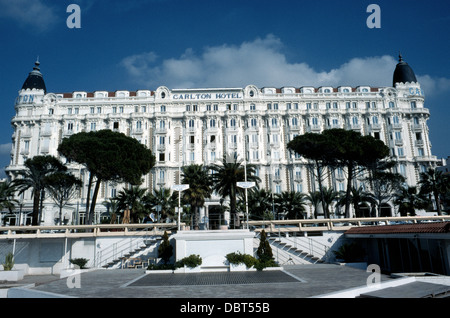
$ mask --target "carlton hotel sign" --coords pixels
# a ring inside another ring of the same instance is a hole
[[[201,92],[197,93],[172,93],[172,95],[171,96],[173,100],[222,100],[235,99],[239,99],[243,98],[243,96],[241,92],[210,92],[212,93],[204,92]]]

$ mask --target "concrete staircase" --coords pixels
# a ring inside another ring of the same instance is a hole
[[[283,241],[282,238],[276,238],[270,237],[268,239],[270,244],[272,248],[273,255],[280,265],[308,264],[324,263],[323,262],[320,257],[316,256],[308,249],[301,249],[301,247],[295,247],[289,243]]]
[[[325,263],[322,253],[318,253],[314,252],[314,248],[312,248],[312,244],[310,244],[303,242],[292,241],[288,238],[282,237],[269,237],[267,238],[272,249],[273,256],[276,262],[280,265],[314,264],[319,263]],[[255,254],[260,242],[259,238],[254,238],[254,246]]]
[[[147,264],[151,260],[156,259],[157,255],[157,248],[161,239],[160,237],[157,238],[154,237],[150,238],[143,238],[132,244],[133,248],[123,249],[122,251],[113,253],[115,255],[109,258],[109,260],[100,267],[107,269],[113,269],[126,268],[128,260],[138,258]],[[124,245],[128,245],[127,241]]]

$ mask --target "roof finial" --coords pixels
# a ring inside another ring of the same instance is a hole
[[[39,71],[40,70],[39,66],[40,64],[39,60],[39,56],[37,56],[37,59],[35,63],[35,67],[33,67],[33,69]]]
[[[400,51],[399,53],[399,62],[403,62],[402,56]]]

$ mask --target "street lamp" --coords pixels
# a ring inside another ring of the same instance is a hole
[[[255,182],[247,182],[247,174],[246,165],[246,161],[244,158],[244,166],[245,182],[237,182],[236,185],[241,188],[244,188],[245,190],[246,209],[246,226],[247,230],[249,228],[248,221],[248,204],[247,189],[255,186]]]
[[[179,192],[178,205],[178,230],[180,230],[180,216],[182,211],[181,204],[181,192],[189,188],[189,184],[177,184],[172,186],[172,190],[177,191]]]
[[[189,184],[181,184],[181,162],[182,158],[181,156],[181,152],[179,149],[179,168],[178,166],[179,174],[179,181],[178,179],[179,184],[173,185],[172,186],[172,190],[177,191],[178,191],[179,195],[178,202],[178,232],[180,229],[180,216],[182,211],[181,204],[181,192],[189,188]],[[181,134],[179,139],[175,141],[175,143],[179,143],[181,146],[181,139],[182,141]]]

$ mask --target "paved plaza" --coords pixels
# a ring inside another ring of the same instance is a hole
[[[357,287],[365,286],[370,273],[359,269],[331,264],[319,264],[315,265],[300,265],[284,266],[283,270],[254,272],[214,272],[192,273],[170,273],[146,274],[145,269],[105,270],[101,269],[66,278],[53,275],[33,276],[26,276],[19,284],[29,286],[28,290],[39,292],[38,297],[56,297],[54,296],[85,298],[232,298],[236,299],[249,298],[304,298],[317,296]],[[394,279],[386,275],[381,275],[381,282]]]

